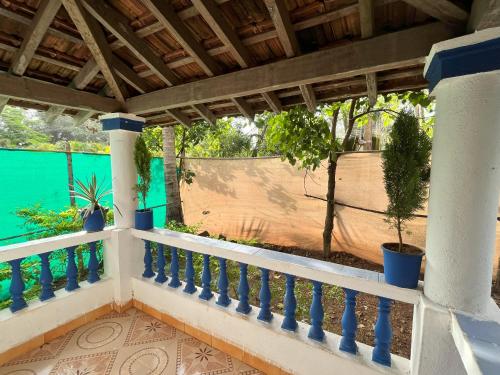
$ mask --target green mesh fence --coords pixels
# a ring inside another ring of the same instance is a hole
[[[68,180],[67,158],[65,152],[46,152],[15,150],[0,149],[0,167],[2,179],[0,187],[0,239],[21,235],[27,231],[22,225],[23,221],[14,214],[18,209],[40,204],[42,208],[58,211],[67,208],[70,204]],[[111,189],[111,164],[110,155],[81,153],[72,153],[73,175],[75,179],[86,180],[93,172],[99,180],[103,180],[106,188]],[[152,184],[148,198],[148,206],[162,206],[154,209],[155,226],[163,226],[165,222],[165,205],[166,201],[162,158],[154,158],[152,162]],[[26,237],[19,237],[14,239],[0,241],[0,246],[26,241]],[[103,200],[105,205],[112,207],[112,196],[110,195]],[[77,205],[84,203],[77,201]]]

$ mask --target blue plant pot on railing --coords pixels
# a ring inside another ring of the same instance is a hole
[[[105,213],[100,209],[98,209],[84,219],[83,225],[83,229],[88,232],[95,232],[102,231],[105,225]],[[82,215],[83,217],[83,213],[82,211]]]
[[[418,285],[419,278],[422,260],[424,253],[420,249],[420,253],[414,254],[401,253],[390,249],[390,248],[395,247],[397,248],[398,244],[392,243],[386,243],[381,246],[384,258],[384,269],[385,281],[389,284],[404,288],[415,289]]]
[[[150,209],[145,209],[143,210],[136,210],[135,213],[135,228],[141,230],[148,230],[153,229],[153,211]]]

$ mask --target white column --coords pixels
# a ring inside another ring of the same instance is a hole
[[[114,220],[116,228],[113,232],[111,239],[104,242],[104,265],[105,275],[113,279],[114,303],[119,306],[125,306],[133,298],[132,277],[140,277],[143,266],[142,258],[143,254],[143,242],[132,237],[130,229],[134,227],[135,221],[135,211],[137,207],[137,195],[134,189],[137,182],[137,175],[134,160],[134,150],[135,140],[142,130],[144,119],[130,114],[117,113],[99,117],[104,130],[109,132],[110,139],[113,200],[118,209],[114,207]]]
[[[114,203],[118,209],[114,208],[114,221],[117,228],[129,228],[134,227],[134,214],[137,207],[137,196],[134,187],[137,182],[137,174],[133,157],[134,147],[135,141],[139,133],[125,130],[109,130],[111,155],[112,183],[113,195]]]
[[[453,78],[441,81],[434,91],[436,98],[436,120],[433,145],[426,251],[425,295],[438,304],[472,313],[484,313],[490,298],[500,186],[500,71],[496,71]]]

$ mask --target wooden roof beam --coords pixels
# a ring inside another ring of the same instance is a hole
[[[214,114],[203,104],[196,104],[192,106],[195,110],[204,120],[213,125],[216,123],[216,118]]]
[[[359,0],[359,8],[360,18],[361,34],[362,38],[369,38],[375,36],[375,26],[374,3],[375,0]],[[370,73],[366,75],[367,90],[368,94],[368,98],[370,106],[374,106],[377,101],[377,82],[376,73]]]
[[[96,113],[93,111],[80,111],[73,117],[76,126],[80,126],[93,116]]]
[[[255,114],[255,112],[250,103],[249,103],[244,99],[240,97],[236,97],[231,99],[232,101],[239,111],[241,113],[251,122],[253,121]]]
[[[92,93],[73,89],[59,85],[24,77],[18,77],[4,73],[0,73],[0,95],[11,97],[13,99],[19,99],[25,101],[40,103],[78,109],[91,110],[98,112],[116,112],[123,111],[123,107],[121,103],[115,99],[103,97]]]
[[[178,122],[182,125],[188,127],[191,125],[192,121],[184,114],[183,114],[181,110],[177,108],[173,108],[165,111]]]
[[[65,108],[61,106],[51,106],[45,113],[45,122],[49,124],[52,124],[59,116],[63,114]]]
[[[32,59],[39,45],[53,20],[61,5],[61,0],[42,0],[34,17],[23,37],[23,41],[21,46],[17,52],[14,58],[10,69],[12,73],[21,76],[23,75]]]
[[[208,54],[204,48],[195,38],[188,28],[177,14],[172,6],[167,2],[160,0],[141,0],[144,5],[151,11],[155,18],[159,20],[163,27],[167,29],[185,50],[194,58],[196,62],[208,76],[214,76],[222,73],[222,69],[214,59]]]
[[[108,45],[104,32],[96,19],[91,16],[83,7],[79,1],[75,0],[62,0],[65,8],[85,41],[86,45],[90,50],[95,60],[117,100],[124,102],[126,95],[126,89],[123,83],[112,67],[112,52]]]
[[[450,24],[465,24],[467,21],[469,16],[468,12],[456,5],[452,2],[448,0],[403,0],[407,3],[427,14],[443,22]]]
[[[153,89],[149,83],[145,80],[138,76],[137,73],[118,57],[114,54],[112,57],[112,65],[116,72],[123,80],[142,94],[152,91]]]
[[[82,90],[87,86],[98,73],[100,70],[99,66],[94,58],[90,58],[86,63],[80,70],[73,80],[71,86],[76,88]]]
[[[254,65],[255,63],[251,55],[239,38],[237,34],[228,22],[218,7],[217,3],[213,0],[192,0],[192,3],[220,40],[225,45],[241,67],[246,68]]]
[[[273,112],[278,113],[282,112],[282,106],[280,101],[278,97],[275,92],[271,91],[269,92],[263,92],[262,95],[265,100]]]
[[[309,111],[313,113],[316,111],[317,104],[316,97],[312,85],[300,85],[299,88],[305,103]]]
[[[0,96],[0,115],[3,111],[3,110],[8,103],[8,102],[10,98],[7,96]]]
[[[269,12],[279,38],[287,57],[292,57],[301,54],[299,44],[294,31],[286,5],[285,0],[265,0],[266,6]]]
[[[138,37],[129,25],[127,17],[115,10],[111,5],[106,2],[97,0],[81,0],[82,3],[86,10],[111,32],[163,81],[170,86],[180,83],[179,78],[166,66],[161,57],[155,54],[145,41]]]
[[[160,90],[128,99],[126,105],[128,112],[137,114],[157,111],[213,101],[258,94],[266,91],[284,89],[296,86],[352,77],[372,73],[418,65],[423,63],[432,45],[440,41],[452,38],[458,34],[456,30],[441,23],[433,23],[376,37],[342,46],[323,50],[293,58],[272,63],[203,80],[188,83],[175,87]]]

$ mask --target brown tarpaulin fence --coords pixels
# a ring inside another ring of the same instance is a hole
[[[181,191],[186,224],[199,224],[201,229],[233,239],[256,239],[260,242],[298,247],[318,252],[322,252],[322,233],[324,221],[327,175],[325,163],[314,172],[306,172],[276,158],[222,159],[189,159],[185,160],[186,168],[191,169],[196,175],[191,185],[182,184]],[[336,211],[334,235],[332,250],[345,251],[365,259],[381,263],[380,243],[397,241],[397,235],[384,220],[384,215],[370,211],[384,212],[388,203],[384,188],[380,153],[352,153],[341,155],[338,163],[336,185]],[[404,235],[404,241],[425,248],[425,238],[426,218],[417,217],[410,222]],[[497,221],[496,260],[500,252],[500,225]],[[426,215],[426,209],[417,214]],[[307,197],[306,194],[317,198]]]

